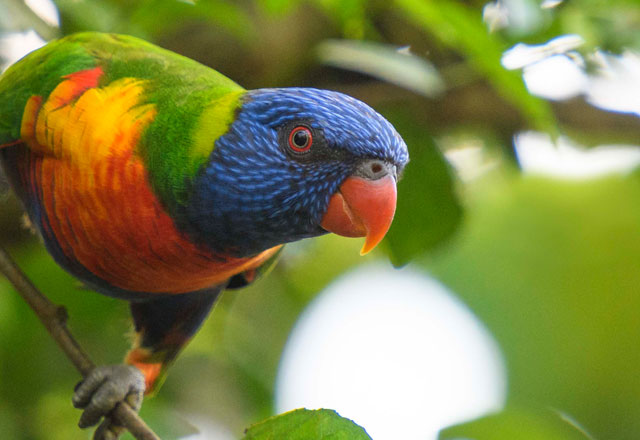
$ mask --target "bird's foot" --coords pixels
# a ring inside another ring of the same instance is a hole
[[[96,425],[103,417],[104,419],[94,433],[94,440],[116,440],[124,430],[109,414],[120,402],[125,402],[137,412],[141,406],[145,389],[145,379],[140,370],[132,366],[120,364],[96,367],[76,386],[72,401],[74,407],[82,409],[83,413],[78,424],[81,429]]]

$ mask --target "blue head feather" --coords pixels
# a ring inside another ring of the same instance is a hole
[[[329,200],[346,178],[353,174],[359,164],[368,159],[384,160],[402,169],[408,160],[406,145],[390,123],[364,103],[340,93],[323,90],[303,88],[261,89],[247,92],[242,105],[227,133],[217,140],[209,161],[193,184],[191,196],[185,212],[189,231],[196,241],[204,244],[214,251],[239,256],[251,255],[276,245],[326,233],[319,225],[327,208]],[[282,130],[301,123],[315,130],[314,145],[322,145],[325,152],[321,160],[301,161],[290,156],[283,145]]]

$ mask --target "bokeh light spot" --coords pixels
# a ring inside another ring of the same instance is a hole
[[[299,319],[285,348],[278,374],[276,392],[276,409],[278,413],[297,408],[331,408],[364,427],[374,439],[435,439],[439,429],[500,409],[504,403],[506,391],[506,374],[499,349],[489,333],[465,305],[443,286],[419,271],[409,268],[398,270],[380,264],[360,268],[338,279],[313,301]]]

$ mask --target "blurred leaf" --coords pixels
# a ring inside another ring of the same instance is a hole
[[[315,0],[330,17],[340,25],[342,30],[343,36],[350,39],[362,39],[365,35],[365,30],[367,27],[367,21],[365,11],[366,2],[363,0]]]
[[[520,74],[503,69],[500,59],[507,45],[495,34],[489,34],[481,18],[480,11],[474,10],[459,2],[448,0],[441,0],[436,2],[416,0],[396,0],[408,18],[436,37],[440,42],[465,55],[472,66],[486,77],[496,90],[520,110],[532,125],[542,131],[555,133],[556,129],[554,117],[549,105],[542,100],[531,95],[526,88]]]
[[[461,220],[462,209],[455,193],[452,175],[445,159],[426,130],[406,112],[394,112],[385,112],[385,114],[403,137],[410,149],[410,160],[398,185],[398,198],[396,212],[393,223],[385,239],[386,248],[394,265],[404,265],[412,259],[446,240],[456,229]]]
[[[260,5],[267,13],[278,16],[279,15],[283,15],[291,11],[291,9],[297,6],[301,3],[301,0],[257,0]]]
[[[525,411],[518,409],[510,409],[498,414],[491,415],[466,423],[444,429],[440,433],[438,439],[443,440],[469,439],[480,440],[594,440],[577,426],[565,418],[552,411]]]
[[[255,27],[251,18],[247,11],[241,6],[232,1],[214,0],[201,0],[195,3],[195,16],[205,20],[212,26],[219,26],[230,32],[236,37],[246,42],[250,42],[251,38],[257,38]],[[166,0],[158,0],[162,4]]]
[[[548,9],[541,7],[541,0],[520,0],[515,2],[510,1],[504,2],[503,1],[497,2],[501,7],[506,9],[507,16],[505,32],[511,37],[525,37],[543,29],[544,25],[548,25],[549,17],[551,13]],[[486,17],[483,10],[484,19]],[[490,24],[485,19],[485,23]]]
[[[274,440],[278,439],[297,440],[359,440],[371,440],[364,429],[348,419],[340,417],[335,411],[324,409],[315,410],[299,409],[273,417],[252,426],[247,431],[244,440]]]
[[[120,32],[138,36],[144,36],[127,26],[128,21],[123,16],[120,9],[115,5],[106,0],[94,0],[90,1],[84,0],[54,0],[60,15],[60,26],[64,36],[75,32],[88,31],[111,32]]]
[[[141,416],[149,426],[153,427],[154,432],[161,438],[165,440],[188,438],[186,437],[197,435],[199,432],[198,428],[190,423],[183,417],[177,413],[173,404],[169,401],[164,401],[157,399],[146,399],[140,413]]]
[[[377,43],[369,42],[342,40],[327,40],[318,45],[318,56],[323,63],[337,67],[364,73],[423,95],[430,97],[439,95],[444,90],[444,84],[437,71],[429,62],[412,54],[399,52],[397,47]]]
[[[529,406],[554,408],[575,416],[596,439],[637,440],[640,436],[640,378],[636,368],[640,363],[640,322],[638,318],[640,275],[640,182],[637,176],[616,176],[577,182],[526,176],[482,184],[491,186],[470,200],[465,223],[453,244],[440,254],[427,259],[426,264],[431,273],[457,293],[489,328],[500,346],[509,369],[509,402]]]
[[[269,275],[240,292],[229,291],[223,295],[216,317],[203,330],[218,328],[218,334],[224,334],[223,342],[230,368],[248,385],[245,391],[252,401],[261,402],[262,406],[258,411],[268,410],[252,419],[259,420],[272,414],[274,384],[281,353],[291,330],[304,307],[329,283],[348,268],[366,259],[359,256],[359,250],[362,245],[361,239],[349,239],[330,234],[320,238],[287,245],[279,262]],[[210,339],[203,339],[209,351],[211,345]],[[193,343],[198,344],[198,336]]]
[[[117,0],[55,0],[60,12],[62,30],[65,34],[87,30],[124,33],[144,38],[157,40],[160,36],[176,31],[188,22],[203,22],[208,25],[225,29],[241,40],[246,40],[253,36],[254,27],[246,11],[240,6],[234,3],[221,0],[201,0],[194,4],[177,0],[148,0],[137,2],[122,2]]]
[[[46,22],[41,18],[26,4],[24,0],[3,0],[0,4],[0,34],[5,32],[35,30],[43,39],[48,40],[55,38],[59,36],[59,29]]]
[[[0,402],[0,434],[3,438],[10,439],[15,439],[20,438],[19,435],[20,430],[17,426],[16,422],[17,418],[14,413],[13,409],[4,402]]]
[[[556,19],[566,33],[577,33],[586,39],[588,49],[600,49],[620,53],[629,48],[640,49],[640,36],[637,30],[640,25],[640,9],[636,0],[620,0],[605,2],[597,0],[582,0],[578,3],[565,1],[566,5],[558,9]]]

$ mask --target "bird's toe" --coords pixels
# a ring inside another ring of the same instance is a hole
[[[81,382],[77,385],[72,400],[74,407],[84,410],[78,425],[82,428],[94,426],[105,416],[105,420],[96,432],[96,439],[103,439],[118,438],[111,436],[111,431],[115,432],[118,430],[109,428],[114,425],[112,419],[106,417],[119,403],[125,401],[137,412],[142,403],[145,387],[144,375],[137,368],[127,365],[110,365],[97,367]]]

